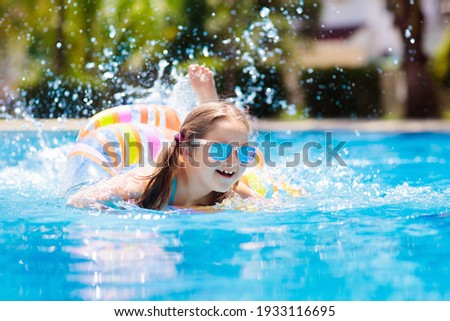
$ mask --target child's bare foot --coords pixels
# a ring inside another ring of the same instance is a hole
[[[199,99],[199,104],[210,102],[218,101],[218,97],[215,85],[214,76],[211,70],[205,66],[200,66],[195,64],[189,66],[188,71],[190,82],[192,88],[197,95]]]

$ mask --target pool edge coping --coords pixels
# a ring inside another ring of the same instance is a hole
[[[358,120],[348,119],[298,120],[292,121],[262,120],[260,119],[256,121],[256,129],[262,131],[346,131],[373,132],[437,132],[450,133],[450,121],[446,120]],[[34,120],[12,119],[10,120],[0,119],[0,131],[36,131],[40,130],[49,131],[75,131],[79,130],[81,126],[87,123],[87,119],[42,119]]]

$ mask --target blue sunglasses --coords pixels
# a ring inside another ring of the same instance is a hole
[[[229,158],[232,152],[236,149],[237,151],[238,158],[240,162],[246,164],[250,163],[254,161],[257,154],[257,149],[255,146],[249,145],[234,146],[230,144],[207,140],[201,139],[196,139],[191,141],[191,145],[209,145],[208,151],[210,158],[216,161],[224,161]]]

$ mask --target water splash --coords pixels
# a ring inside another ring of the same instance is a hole
[[[424,166],[428,168],[445,168],[447,164],[441,156],[446,153],[448,149],[430,147],[430,155],[425,155],[420,159],[411,160],[395,152],[379,160],[379,147],[367,145],[364,157],[355,155],[355,147],[349,146],[344,156],[348,166],[327,166],[309,167],[302,163],[294,167],[285,165],[289,162],[293,162],[290,155],[276,159],[276,166],[265,168],[266,174],[270,176],[278,183],[282,181],[297,187],[306,189],[308,195],[298,198],[293,198],[283,192],[268,200],[243,200],[235,197],[217,206],[217,210],[240,210],[252,212],[308,212],[337,213],[351,210],[365,212],[370,211],[381,212],[387,208],[395,215],[408,216],[436,215],[449,212],[450,190],[449,180],[445,180],[445,171],[441,173],[442,177],[441,181],[428,180],[424,174],[419,185],[412,179],[405,181],[391,176],[392,168],[397,168],[397,175],[410,175],[409,168],[413,166]],[[43,196],[53,195],[58,196],[58,183],[62,176],[67,153],[74,139],[69,135],[39,131],[37,132],[3,132],[1,138],[5,144],[0,157],[0,185],[2,189],[29,196],[36,192]],[[142,214],[139,209],[119,203],[115,208],[134,212],[133,216]],[[317,139],[317,133],[306,134],[300,141],[293,134],[287,136],[300,143],[303,139],[313,141]],[[356,137],[357,141],[364,142],[365,134]],[[401,150],[402,141],[400,138],[396,150]],[[286,140],[286,133],[280,136]],[[392,163],[388,159],[398,160]],[[281,137],[275,136],[276,141]],[[436,172],[430,170],[431,175]]]

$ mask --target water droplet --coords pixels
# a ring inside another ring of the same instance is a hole
[[[111,79],[114,77],[114,73],[107,71],[109,72],[105,72],[102,76],[102,80],[106,80]]]
[[[410,38],[411,37],[411,33],[410,29],[406,29],[404,35],[406,38]]]
[[[202,52],[205,57],[209,57],[209,55],[210,55],[207,47],[203,47],[203,48]]]
[[[111,39],[115,37],[117,34],[117,33],[113,25],[110,25],[109,28],[109,36]]]
[[[270,13],[270,9],[266,7],[263,7],[260,12],[260,16],[263,18],[266,18]]]
[[[103,52],[106,57],[110,57],[114,54],[113,53],[112,49],[108,48],[105,48],[103,51]]]

